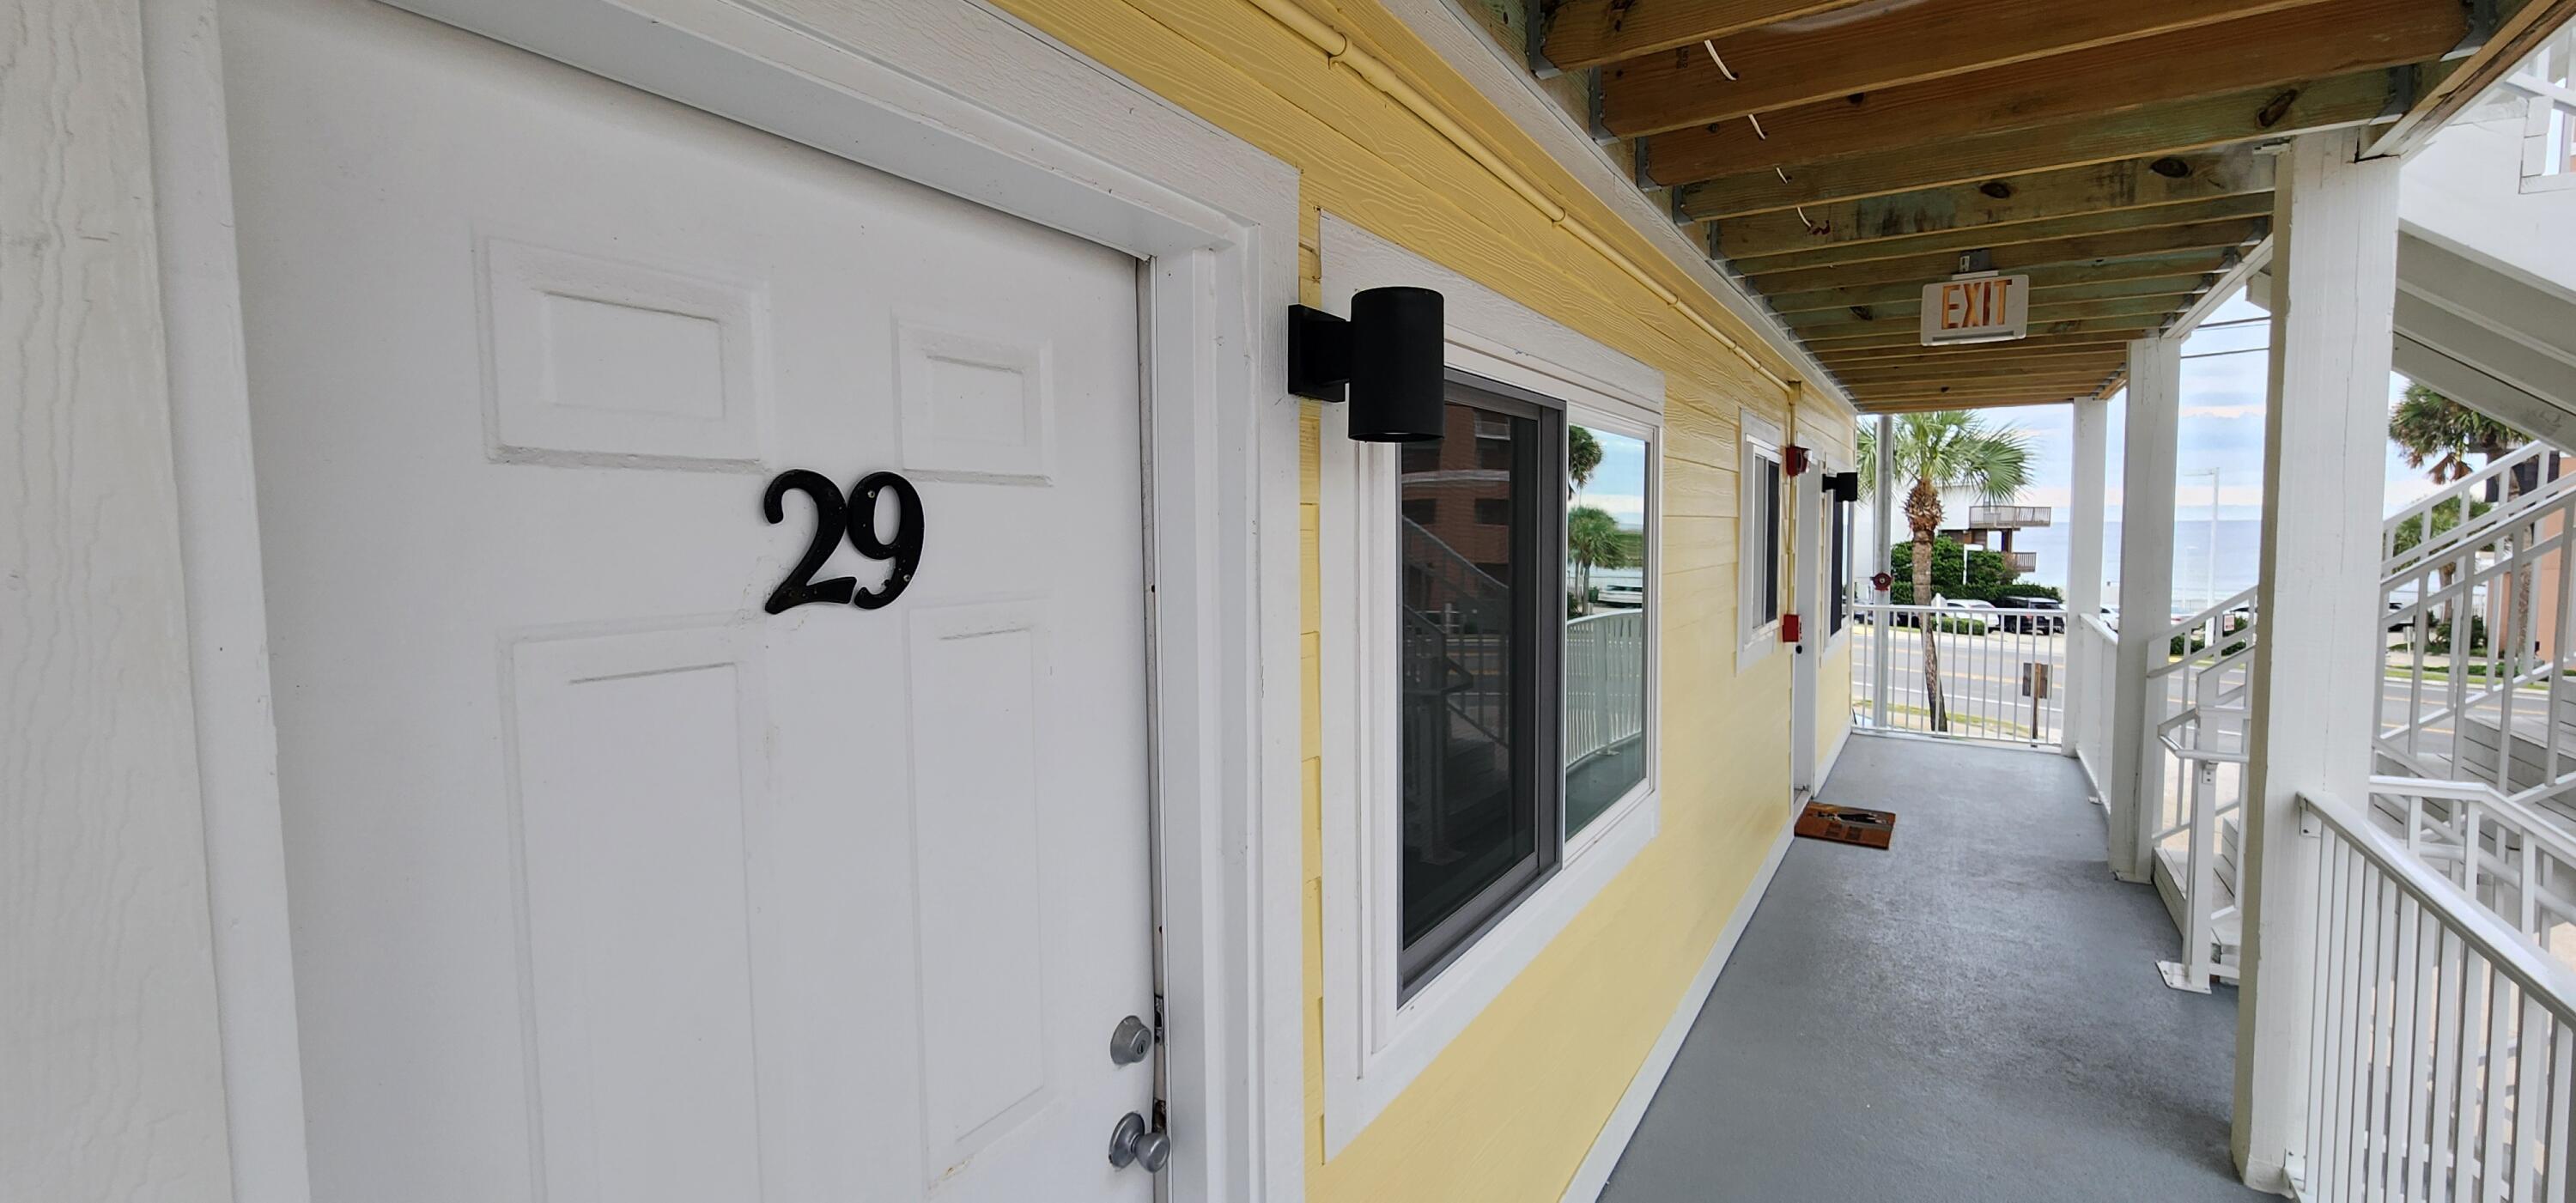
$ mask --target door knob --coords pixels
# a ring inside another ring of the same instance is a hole
[[[1110,1054],[1113,1064],[1124,1065],[1140,1061],[1150,1054],[1155,1042],[1154,1032],[1138,1016],[1130,1015],[1120,1021],[1114,1031],[1110,1044]]]
[[[1113,1166],[1122,1168],[1132,1163],[1140,1164],[1150,1173],[1159,1173],[1169,1161],[1172,1144],[1167,1133],[1159,1129],[1149,1130],[1143,1115],[1130,1111],[1120,1119],[1114,1129],[1108,1145],[1108,1159]]]

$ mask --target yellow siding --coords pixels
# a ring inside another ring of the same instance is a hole
[[[1304,416],[1301,491],[1306,1092],[1310,1198],[1317,1200],[1498,1203],[1557,1199],[1746,890],[1786,817],[1790,655],[1771,655],[1740,678],[1734,669],[1735,441],[1740,406],[1788,420],[1781,391],[1607,260],[1558,229],[1426,125],[1243,0],[999,0],[1019,17],[1301,170],[1300,296],[1319,300],[1318,214],[1327,209],[1662,370],[1668,385],[1663,549],[1664,703],[1665,756],[1662,834],[1381,1117],[1329,1163],[1323,1160],[1320,796],[1317,573],[1318,418],[1311,404]],[[1509,163],[1685,296],[1694,289],[1392,18],[1368,0],[1310,1],[1310,10],[1363,43]]]

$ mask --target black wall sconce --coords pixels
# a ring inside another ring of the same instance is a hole
[[[1327,402],[1350,401],[1349,438],[1361,442],[1411,442],[1439,440],[1443,430],[1445,384],[1443,298],[1437,291],[1412,287],[1383,287],[1355,293],[1348,320],[1302,305],[1290,307],[1289,386],[1293,394]]]
[[[1830,473],[1825,476],[1826,493],[1833,500],[1841,502],[1857,502],[1860,494],[1860,474],[1856,471],[1839,473]]]

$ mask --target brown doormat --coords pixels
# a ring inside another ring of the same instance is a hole
[[[1896,817],[1892,812],[1846,807],[1810,801],[1795,824],[1795,834],[1802,837],[1883,849],[1890,847]]]

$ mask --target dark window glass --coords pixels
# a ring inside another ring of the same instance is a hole
[[[1403,502],[1466,499],[1473,505],[1441,504],[1437,521],[1408,523],[1403,533],[1401,715],[1403,978],[1408,987],[1425,979],[1555,864],[1555,708],[1539,705],[1553,679],[1562,573],[1558,556],[1562,495],[1558,426],[1549,410],[1453,386],[1442,438],[1429,456],[1409,447],[1400,487]]]
[[[1415,523],[1428,524],[1437,522],[1438,506],[1438,499],[1426,498],[1404,500],[1401,508],[1405,518]]]
[[[1781,469],[1778,462],[1767,457],[1757,456],[1761,474],[1759,488],[1763,561],[1761,567],[1761,620],[1767,622],[1779,616],[1781,545]]]

